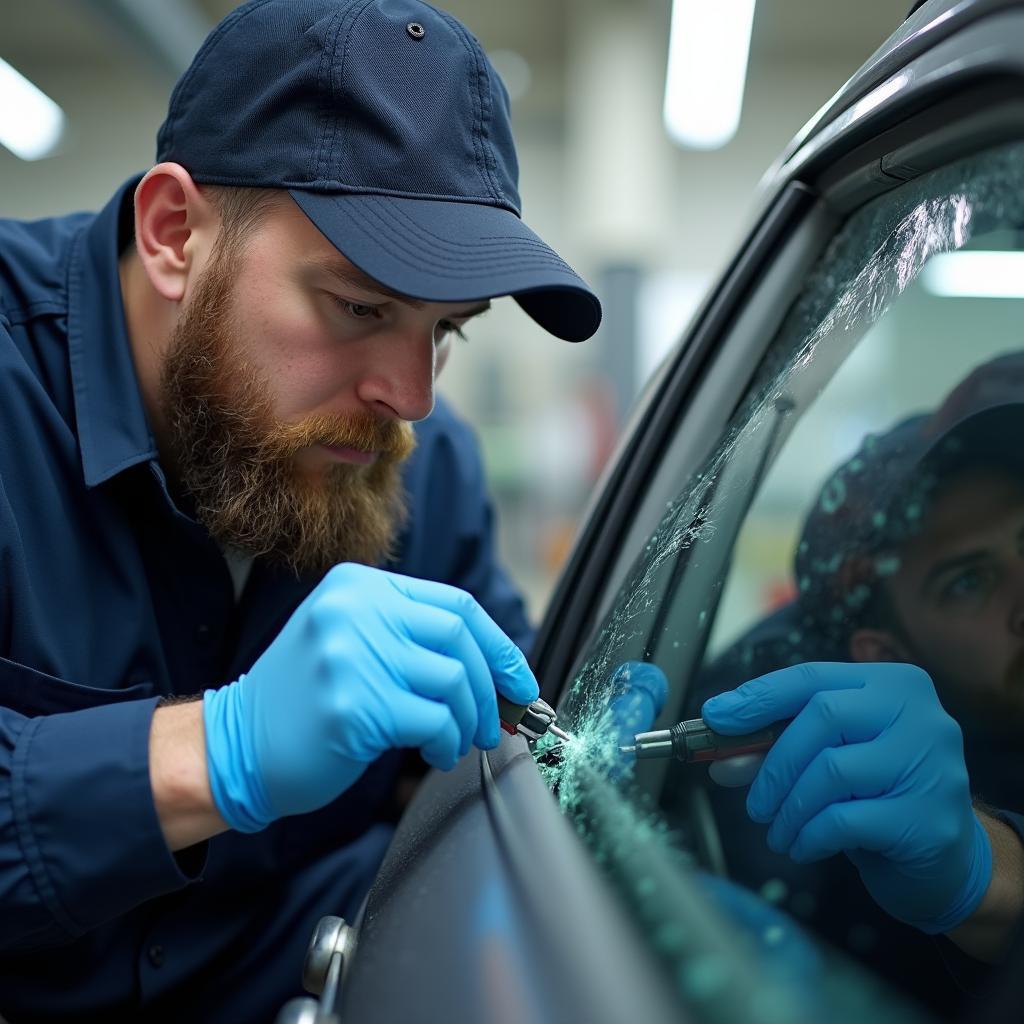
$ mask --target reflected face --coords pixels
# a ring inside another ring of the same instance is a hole
[[[427,416],[432,409],[434,381],[451,336],[488,303],[437,304],[416,302],[385,290],[343,259],[291,200],[273,209],[249,234],[218,247],[187,300],[163,362],[161,397],[176,473],[196,502],[198,516],[220,543],[254,553],[275,555],[299,570],[317,570],[345,560],[375,563],[385,558],[403,515],[398,467],[413,448],[411,422]]]
[[[930,672],[940,689],[947,686],[958,696],[983,705],[1024,707],[1024,482],[999,470],[983,469],[958,474],[940,488],[931,502],[923,530],[901,551],[899,569],[888,581],[888,592],[911,650],[909,657]]]

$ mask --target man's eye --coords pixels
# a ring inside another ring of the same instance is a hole
[[[355,319],[362,320],[369,319],[375,316],[378,312],[377,307],[371,305],[340,299],[338,299],[339,304],[345,311],[349,315]]]
[[[991,573],[986,570],[978,569],[970,569],[957,574],[943,589],[941,594],[942,600],[953,602],[974,600],[984,595],[991,581]]]

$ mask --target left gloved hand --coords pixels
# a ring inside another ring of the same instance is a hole
[[[305,813],[324,806],[350,787],[379,755],[396,748],[418,748],[431,766],[448,771],[473,743],[484,749],[495,748],[500,738],[496,691],[514,703],[528,703],[538,696],[538,685],[521,652],[468,593],[444,584],[407,577],[362,565],[342,564],[331,569],[297,609],[249,671],[234,682],[203,695],[207,769],[214,803],[226,823],[236,830],[254,833],[280,817]]]
[[[851,858],[873,898],[891,915],[928,933],[949,932],[971,915],[983,898],[993,873],[989,837],[973,811],[959,725],[942,709],[929,676],[919,668],[906,664],[817,663],[800,665],[767,674],[704,703],[703,718],[713,729],[727,735],[751,732],[788,718],[794,719],[769,752],[748,793],[747,811],[756,822],[769,823],[768,846],[802,864],[844,852]]]

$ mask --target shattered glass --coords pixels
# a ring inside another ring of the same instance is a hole
[[[722,822],[702,771],[670,760],[632,764],[620,751],[622,725],[615,720],[613,679],[625,662],[652,662],[664,671],[668,690],[663,712],[644,728],[663,728],[697,714],[719,664],[706,653],[746,515],[787,440],[869,331],[913,285],[931,258],[976,244],[995,232],[1024,227],[1024,146],[1012,144],[965,159],[883,195],[851,216],[814,267],[717,449],[699,472],[685,482],[646,544],[574,675],[559,709],[559,723],[574,733],[573,743],[540,742],[537,753],[547,780],[602,866],[616,878],[659,952],[676,974],[683,1000],[702,1009],[701,1020],[742,1021],[855,1020],[870,1012],[876,1021],[917,1019],[915,1011],[877,989],[870,976],[852,969],[803,934],[793,918],[814,918],[825,895],[798,879],[770,878],[758,886],[758,896],[711,875],[729,870],[720,851]],[[794,615],[770,639],[770,667],[828,658],[829,633],[870,604],[870,580],[893,574],[899,567],[886,544],[849,569],[841,540],[824,551],[797,551],[793,591],[816,609],[816,622]],[[836,537],[843,539],[853,504],[850,488],[862,469],[856,457],[821,487],[817,509]],[[875,510],[865,521],[887,538],[911,535],[928,502],[927,480],[918,494],[900,493],[893,512]],[[728,689],[763,670],[765,647],[732,644]],[[868,929],[846,935],[847,950],[870,947],[874,940]],[[821,591],[821,581],[849,575],[841,596]],[[890,481],[895,496],[902,481]]]

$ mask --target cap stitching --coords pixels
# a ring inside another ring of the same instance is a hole
[[[480,236],[481,240],[509,247],[532,248],[553,256],[566,266],[568,265],[548,244],[539,239],[523,238],[512,236]],[[401,227],[406,227],[423,237],[458,252],[461,246],[433,232],[410,218],[401,217]],[[388,205],[377,201],[366,203],[368,208],[376,210],[381,219],[395,224],[399,223],[400,213]],[[462,244],[462,248],[484,249],[492,247],[471,242]]]
[[[311,162],[306,173],[309,178],[317,178],[320,174],[320,164],[327,134],[327,126],[330,115],[329,104],[321,100],[321,112],[318,141]],[[317,77],[318,95],[322,97],[324,93],[324,79],[323,68],[327,58],[328,46],[322,46],[320,53],[320,58],[318,62]],[[339,27],[344,12],[337,12],[332,20],[338,22]],[[307,33],[314,26],[310,26],[306,29]],[[330,35],[330,29],[327,34]]]
[[[451,272],[461,270],[460,265],[466,265],[475,270],[482,270],[488,272],[522,270],[558,272],[578,281],[578,275],[573,274],[565,264],[547,254],[528,259],[517,256],[504,259],[494,259],[484,262],[478,256],[470,255],[461,257],[447,256],[435,259],[430,253],[411,250],[398,235],[388,231],[393,247],[388,248],[388,255],[409,267],[422,271],[425,266],[440,277],[453,280],[465,280],[464,274]],[[377,223],[378,230],[387,232],[389,226]],[[363,222],[364,229],[373,230],[374,225]]]
[[[373,230],[375,225],[369,223],[365,214],[376,220],[376,228],[380,231],[388,234],[395,248],[388,250],[390,256],[413,268],[421,268],[424,263],[434,268],[450,268],[452,263],[463,263],[480,266],[481,262],[478,256],[469,255],[465,256],[455,255],[445,257],[443,262],[434,259],[430,253],[414,251],[405,244],[401,234],[396,231],[396,225],[388,221],[372,208],[368,207],[363,210],[349,210],[355,220],[360,221],[367,230]],[[489,270],[522,268],[539,269],[538,263],[546,263],[576,276],[565,263],[552,253],[548,252],[540,259],[528,261],[519,259],[494,262],[484,265]]]
[[[362,5],[352,8],[340,19],[331,48],[332,55],[337,45],[337,37],[348,20],[348,32],[336,76],[331,74],[329,92],[336,108],[345,111],[340,117],[332,112],[330,119],[330,143],[324,149],[323,164],[327,163],[326,152],[330,150],[339,134],[344,138],[348,119],[347,112],[348,106],[340,102],[340,97],[336,94],[335,81],[343,94],[346,65],[355,27],[359,19],[373,3],[375,0],[367,0]],[[324,168],[318,161],[317,174],[321,174]],[[326,131],[324,138],[326,143]]]
[[[499,201],[504,197],[492,178],[480,136],[483,132],[483,102],[480,84],[481,75],[478,57],[468,37],[469,33],[459,21],[442,11],[437,11],[453,31],[460,42],[466,50],[473,64],[476,81],[475,88],[471,87],[470,91],[473,102],[476,121],[472,135],[472,141],[477,167],[486,186],[489,186],[491,198]]]
[[[485,165],[496,195],[503,197],[503,193],[496,176],[496,163],[491,145],[489,128],[493,117],[493,106],[491,92],[490,74],[485,60],[481,60],[481,54],[477,46],[474,51],[481,87],[480,92],[482,104],[486,109],[481,119],[481,145],[484,155]]]
[[[469,248],[480,248],[471,242],[463,243],[455,243],[428,230],[409,218],[402,218],[386,205],[378,202],[366,203],[364,210],[355,206],[350,207],[349,213],[355,213],[357,218],[366,211],[371,211],[381,222],[416,235],[428,244],[436,247],[441,246],[449,250],[458,258],[462,258],[460,253]],[[541,242],[541,251],[556,256],[549,247]],[[504,243],[510,247],[521,240],[511,237]]]
[[[333,18],[333,32],[329,27],[327,35],[331,38],[330,45],[324,45],[321,50],[317,73],[317,82],[321,97],[328,96],[334,101],[334,89],[329,73],[325,82],[324,67],[328,60],[328,53],[334,54],[338,36],[346,14],[351,13],[346,10],[335,14]],[[333,124],[333,120],[330,101],[325,99],[321,101],[321,119],[318,145],[309,176],[313,178],[319,177],[322,172],[322,166],[328,133],[328,125]]]
[[[530,246],[558,256],[551,247],[541,239],[527,239],[511,234],[504,236],[500,234],[482,234],[481,240],[500,242],[506,245],[517,245]],[[459,245],[443,237],[409,217],[401,217],[402,225],[407,225],[427,238],[446,246],[458,250]],[[401,215],[401,211],[395,209],[389,205],[374,199],[366,205],[391,215],[391,223],[396,222]],[[467,245],[477,248],[472,242]],[[522,223],[520,217],[515,219]],[[379,216],[385,217],[382,212]]]
[[[176,115],[184,116],[179,108],[190,100],[194,92],[194,84],[199,72],[214,49],[226,33],[245,17],[261,7],[273,2],[273,0],[251,0],[250,4],[238,8],[224,19],[211,33],[205,41],[186,74],[173,90],[164,127],[173,122]],[[158,134],[158,150],[173,150],[174,142],[174,127],[167,128],[166,145],[161,147]]]
[[[491,143],[490,128],[493,118],[493,100],[491,90],[490,69],[478,41],[463,26],[463,30],[470,39],[477,67],[477,72],[482,84],[480,92],[482,102],[486,107],[486,115],[481,117],[481,147],[483,151],[486,169],[496,196],[509,202],[497,176],[497,160]]]

